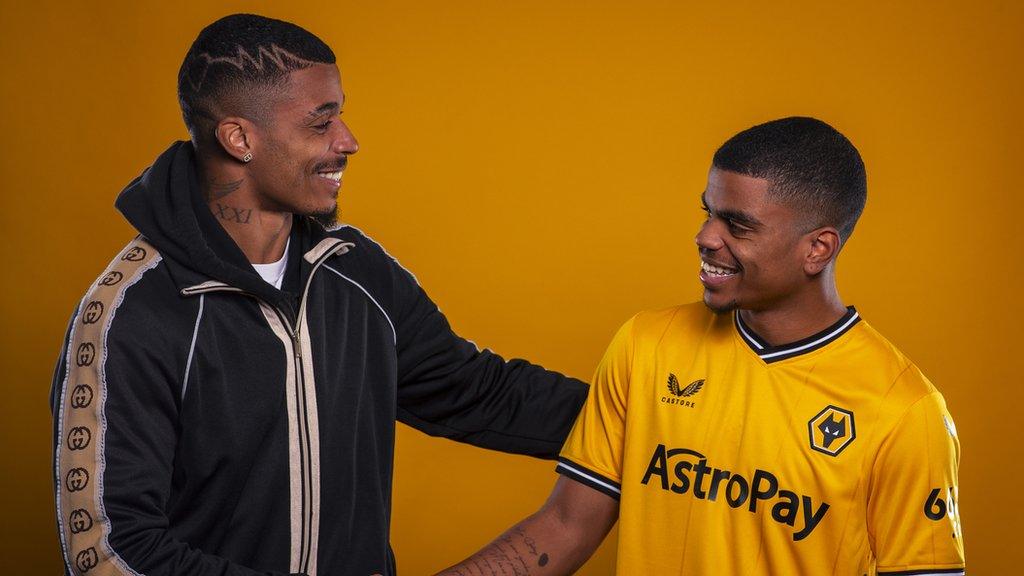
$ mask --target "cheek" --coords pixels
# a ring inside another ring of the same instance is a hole
[[[795,245],[789,244],[784,245],[777,245],[760,260],[761,274],[767,282],[777,286],[790,286],[798,284],[803,278],[803,260]]]
[[[294,180],[296,172],[308,173],[312,164],[310,160],[311,154],[300,146],[296,145],[296,139],[285,139],[275,138],[269,147],[267,154],[270,160],[268,167],[278,172],[273,176],[286,180]]]
[[[795,271],[802,269],[801,262],[795,251],[795,247],[788,244],[763,242],[757,243],[750,242],[730,246],[733,255],[743,268],[744,279],[750,283],[761,284],[776,284],[785,283],[794,276]]]
[[[769,266],[770,260],[762,246],[746,241],[734,241],[726,246],[734,259],[739,263],[743,270],[745,276],[759,274],[764,269]]]

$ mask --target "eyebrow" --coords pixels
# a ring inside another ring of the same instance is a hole
[[[717,216],[727,220],[731,220],[735,222],[751,228],[759,228],[763,227],[763,223],[751,215],[741,211],[731,210],[716,210],[712,211],[708,206],[706,199],[706,193],[702,193],[701,200],[703,207]]]
[[[340,103],[332,101],[322,104],[315,109],[308,112],[307,114],[307,118],[313,119],[328,113],[333,115],[340,111],[340,110],[344,100]]]

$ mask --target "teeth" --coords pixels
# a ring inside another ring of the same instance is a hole
[[[325,178],[330,179],[336,182],[340,182],[343,172],[341,171],[334,172],[324,173],[319,173],[320,176]]]
[[[708,263],[702,260],[701,265],[702,270],[711,274],[722,276],[734,274],[735,271],[728,269],[715,266]]]

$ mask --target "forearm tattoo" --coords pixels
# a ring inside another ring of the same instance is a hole
[[[528,535],[522,528],[515,528],[504,534],[480,552],[458,566],[445,573],[454,576],[527,576],[537,573],[536,568],[546,566],[549,562],[548,554],[540,550],[535,540]]]

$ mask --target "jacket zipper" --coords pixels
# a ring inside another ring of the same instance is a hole
[[[305,312],[307,299],[314,275],[322,263],[346,246],[342,241],[325,252],[313,263],[301,297],[294,328],[284,313],[278,308],[257,295],[222,282],[209,282],[182,290],[182,295],[194,295],[215,292],[235,292],[253,298],[274,311],[290,335],[293,354],[295,381],[289,384],[294,385],[298,404],[298,418],[302,496],[300,554],[299,562],[300,572],[308,574],[311,558],[312,545],[311,536],[313,519],[312,502],[312,495],[307,493],[307,486],[312,487],[312,456],[309,441],[309,428],[308,399],[305,393],[305,377],[302,352],[301,329]]]

